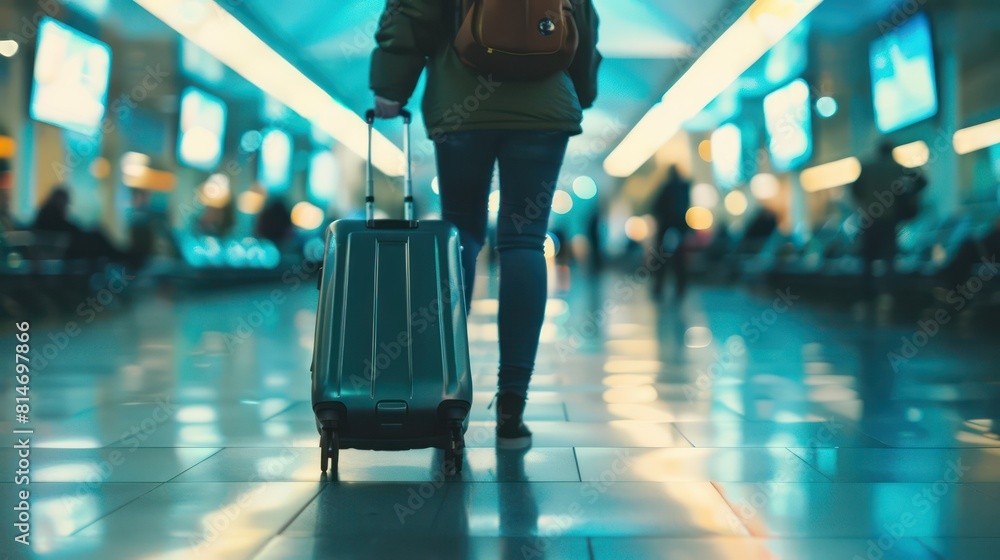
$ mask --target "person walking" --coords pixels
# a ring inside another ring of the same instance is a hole
[[[685,239],[690,229],[686,221],[686,215],[690,207],[690,181],[683,177],[676,165],[670,165],[667,176],[656,198],[653,210],[657,225],[657,236],[654,250],[662,251],[663,255],[668,255],[667,262],[661,265],[655,272],[653,288],[653,296],[658,299],[662,293],[663,284],[667,273],[668,264],[673,270],[675,278],[675,296],[680,299],[684,294],[687,283],[686,248]]]
[[[862,172],[852,187],[852,194],[858,206],[861,243],[861,256],[863,264],[862,279],[862,295],[865,300],[875,300],[880,292],[874,269],[875,262],[883,261],[885,269],[883,287],[890,286],[895,269],[894,263],[897,252],[897,228],[900,222],[915,218],[919,212],[919,194],[928,185],[925,177],[918,169],[907,169],[893,159],[893,144],[887,141],[881,144],[876,157],[862,166]]]
[[[377,118],[394,118],[407,104],[424,69],[427,73],[422,109],[429,137],[434,141],[443,219],[455,224],[461,235],[466,302],[471,304],[477,257],[486,239],[488,197],[495,165],[499,166],[500,200],[496,231],[500,273],[498,324],[500,356],[497,397],[497,446],[503,448],[530,447],[531,433],[522,421],[543,322],[546,299],[547,274],[543,248],[553,195],[570,136],[581,133],[582,111],[592,105],[597,93],[597,70],[601,57],[596,48],[598,19],[591,0],[565,0],[563,9],[572,8],[571,22],[542,18],[537,29],[543,36],[558,30],[559,21],[575,25],[578,44],[570,66],[533,79],[508,78],[473,66],[456,51],[456,41],[464,21],[471,17],[469,3],[458,0],[390,0],[376,31],[377,46],[372,55],[370,77]],[[474,0],[477,7],[491,0]],[[506,13],[502,7],[489,13]]]

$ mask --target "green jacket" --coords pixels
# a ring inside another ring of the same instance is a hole
[[[477,73],[460,60],[452,45],[458,19],[457,0],[389,0],[376,34],[377,46],[371,58],[370,86],[377,96],[407,104],[425,67],[428,73],[422,109],[429,136],[433,139],[448,132],[489,129],[563,130],[575,135],[581,132],[582,111],[592,105],[597,93],[597,70],[602,57],[596,48],[599,21],[591,0],[573,0],[575,21],[579,32],[579,45],[574,61],[569,69],[538,81],[501,83]]]

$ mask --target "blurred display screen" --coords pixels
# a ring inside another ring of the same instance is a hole
[[[810,23],[807,17],[746,71],[735,83],[743,97],[757,97],[765,95],[780,86],[802,75],[808,66],[809,52]]]
[[[261,148],[259,181],[269,192],[282,192],[288,189],[290,181],[292,146],[291,137],[284,131],[277,129],[270,129],[264,133]]]
[[[214,171],[221,161],[227,110],[224,101],[190,86],[181,94],[180,123],[178,138],[178,160],[188,166],[205,171]]]
[[[337,160],[333,153],[329,150],[323,150],[313,153],[310,159],[308,183],[309,198],[315,202],[326,205],[332,201],[339,172]]]
[[[96,19],[103,17],[109,8],[110,0],[62,0],[63,3],[84,13]]]
[[[731,189],[743,180],[743,142],[741,129],[737,125],[730,123],[715,130],[711,136],[711,158],[714,173],[719,189]]]
[[[96,135],[99,131],[105,114],[110,73],[111,53],[109,46],[46,16],[39,26],[33,85],[30,106],[31,118],[89,135]]]
[[[870,56],[876,124],[881,132],[888,133],[933,116],[937,113],[938,108],[931,33],[928,17],[920,12],[897,29],[872,43]]]
[[[767,95],[764,99],[765,126],[768,132],[769,146],[773,167],[778,171],[787,171],[808,161],[812,154],[812,135],[810,93],[807,83],[800,79]]]
[[[764,63],[764,75],[768,83],[777,85],[802,74],[808,66],[809,53],[808,46],[810,31],[809,18],[805,19],[771,49],[766,56]]]

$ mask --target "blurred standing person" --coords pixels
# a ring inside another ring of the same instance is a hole
[[[290,237],[293,231],[290,211],[286,203],[281,199],[275,199],[268,202],[258,216],[255,229],[255,235],[260,238],[270,240],[280,249]]]
[[[0,232],[11,231],[17,229],[16,224],[11,214],[10,205],[10,199],[12,190],[11,185],[11,176],[9,163],[6,159],[0,158]]]
[[[130,194],[132,203],[127,212],[127,218],[131,243],[128,253],[133,266],[140,269],[146,263],[153,253],[156,240],[156,231],[158,223],[155,216],[150,207],[152,195],[150,191],[139,189],[132,189]]]
[[[595,276],[600,273],[603,268],[602,220],[601,208],[599,206],[593,210],[588,220],[587,227],[587,238],[589,243],[591,271]]]
[[[897,249],[897,227],[900,222],[915,218],[919,212],[919,194],[927,185],[927,180],[919,170],[906,168],[895,161],[892,154],[894,148],[892,142],[886,141],[880,145],[877,157],[863,165],[861,174],[852,187],[852,194],[858,207],[860,219],[861,255],[863,263],[862,282],[862,295],[865,300],[874,300],[880,293],[874,270],[874,262],[880,261],[884,262],[886,283],[891,286]]]
[[[668,170],[667,177],[656,198],[653,209],[653,213],[657,223],[657,234],[654,250],[659,251],[668,256],[667,261],[655,271],[653,290],[653,295],[658,299],[662,292],[668,266],[673,269],[675,280],[675,294],[679,298],[684,295],[687,282],[687,257],[685,239],[690,228],[686,221],[686,215],[690,207],[690,181],[683,177],[676,165],[671,165]]]
[[[529,79],[504,79],[461,58],[456,49],[476,16],[487,12],[462,10],[474,3],[454,0],[390,0],[376,33],[377,47],[372,55],[370,85],[374,92],[376,117],[394,118],[407,103],[424,68],[428,69],[422,114],[435,148],[443,218],[455,224],[461,234],[466,301],[471,304],[477,256],[484,245],[487,225],[487,203],[495,163],[499,165],[500,200],[496,232],[501,271],[498,320],[500,355],[497,398],[497,445],[503,449],[530,446],[531,433],[523,423],[523,414],[539,341],[547,295],[546,264],[543,249],[554,190],[570,136],[581,133],[582,110],[591,106],[596,96],[597,68],[601,58],[596,48],[598,19],[590,0],[563,2],[563,11],[524,28],[524,35],[545,42],[544,35],[566,36],[564,29],[576,28],[577,46],[569,68]],[[483,25],[525,25],[499,15],[508,13],[492,1],[493,19],[479,22]],[[510,57],[502,51],[493,58],[518,59],[527,64],[527,58]]]

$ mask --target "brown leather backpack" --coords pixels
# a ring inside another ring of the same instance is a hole
[[[537,80],[567,69],[575,56],[579,41],[571,0],[460,0],[459,7],[465,15],[454,41],[454,47],[463,62],[483,74],[491,74],[497,80],[520,81]]]

